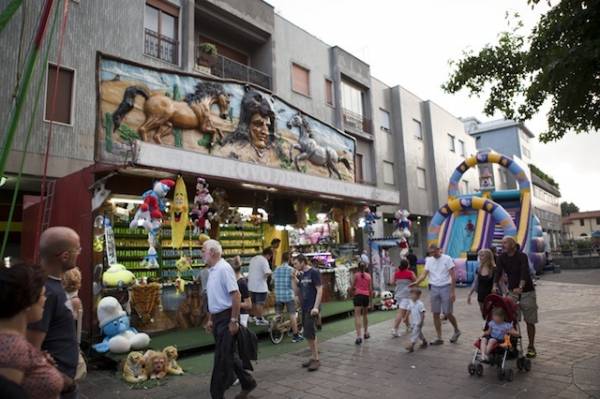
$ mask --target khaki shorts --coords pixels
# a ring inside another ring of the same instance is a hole
[[[533,324],[538,324],[538,311],[537,300],[535,291],[529,291],[521,294],[519,306],[520,311],[519,314],[519,321],[521,318],[521,313],[526,323]],[[516,301],[518,300],[518,296],[511,293],[511,297]]]

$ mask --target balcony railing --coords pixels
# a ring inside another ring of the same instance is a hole
[[[217,61],[214,65],[210,67],[211,74],[218,77],[226,79],[233,79],[254,84],[270,90],[271,88],[271,76],[253,68],[228,58],[220,55],[217,57]]]
[[[178,64],[178,41],[174,39],[161,35],[149,29],[145,29],[144,53],[153,57],[157,58],[173,64]]]
[[[372,121],[359,114],[349,110],[343,108],[343,117],[344,127],[352,129],[357,131],[371,134],[373,133],[372,126]]]

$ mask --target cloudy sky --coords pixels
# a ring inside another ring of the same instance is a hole
[[[523,0],[404,0],[400,1],[382,0],[302,0],[266,0],[274,6],[277,13],[328,43],[342,47],[370,64],[372,74],[389,85],[402,85],[424,99],[430,99],[457,116],[475,116],[483,121],[493,119],[482,115],[483,100],[475,98],[470,98],[464,93],[453,95],[443,93],[439,86],[447,79],[449,73],[448,60],[458,58],[463,50],[470,48],[476,50],[486,44],[495,42],[499,32],[506,29],[505,12],[519,12],[528,32],[547,8],[545,1],[533,9]],[[585,135],[572,135],[557,143],[549,144],[536,143],[532,150],[533,162],[559,182],[564,200],[575,202],[582,210],[600,209],[600,163],[597,156],[600,145],[600,133]],[[525,124],[535,133],[541,131],[547,126],[543,112]]]

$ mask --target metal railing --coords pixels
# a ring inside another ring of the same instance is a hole
[[[344,108],[343,111],[343,117],[344,127],[371,134],[373,133],[372,126],[372,121],[364,116],[357,113]]]
[[[161,35],[149,29],[145,29],[144,53],[151,56],[173,64],[178,64],[178,41],[174,39]]]
[[[252,83],[270,90],[271,88],[271,76],[263,72],[223,56],[217,56],[217,61],[214,65],[210,67],[211,74],[218,77],[226,79],[232,79]]]

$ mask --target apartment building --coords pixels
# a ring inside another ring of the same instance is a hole
[[[476,151],[476,139],[466,132],[462,121],[431,101],[426,101],[399,85],[390,86],[371,76],[370,65],[340,47],[326,43],[275,13],[271,5],[261,0],[132,0],[128,1],[96,0],[70,3],[69,27],[65,33],[56,109],[51,113],[50,100],[53,95],[50,84],[56,76],[56,48],[51,49],[49,66],[41,98],[28,100],[22,120],[29,121],[36,101],[43,111],[34,121],[33,134],[27,153],[25,194],[36,195],[43,166],[49,120],[54,121],[49,157],[48,177],[59,178],[93,164],[97,158],[97,56],[103,53],[142,65],[180,73],[207,75],[249,83],[267,89],[307,114],[343,131],[355,140],[354,176],[356,184],[398,194],[397,205],[380,206],[380,210],[389,222],[378,224],[376,235],[391,234],[392,228],[390,219],[399,207],[411,211],[415,229],[413,243],[423,256],[426,229],[429,219],[446,200],[449,177],[461,160]],[[16,81],[18,44],[13,38],[20,35],[21,15],[19,10],[0,39],[1,53],[14,55],[0,60],[0,93],[12,93]],[[7,169],[8,182],[0,193],[4,199],[9,198],[24,142],[26,124],[22,124],[14,142]],[[41,5],[27,8],[23,33],[26,44],[32,37]],[[202,66],[198,49],[203,42],[213,44],[217,50],[217,60],[210,67]],[[0,120],[6,120],[12,107],[10,95],[0,97]],[[474,191],[477,177],[472,170],[464,178],[462,189],[465,193]]]
[[[580,212],[574,213],[562,218],[563,236],[566,239],[575,239],[590,238],[596,232],[597,235],[600,230],[600,211],[590,211],[586,212]]]

